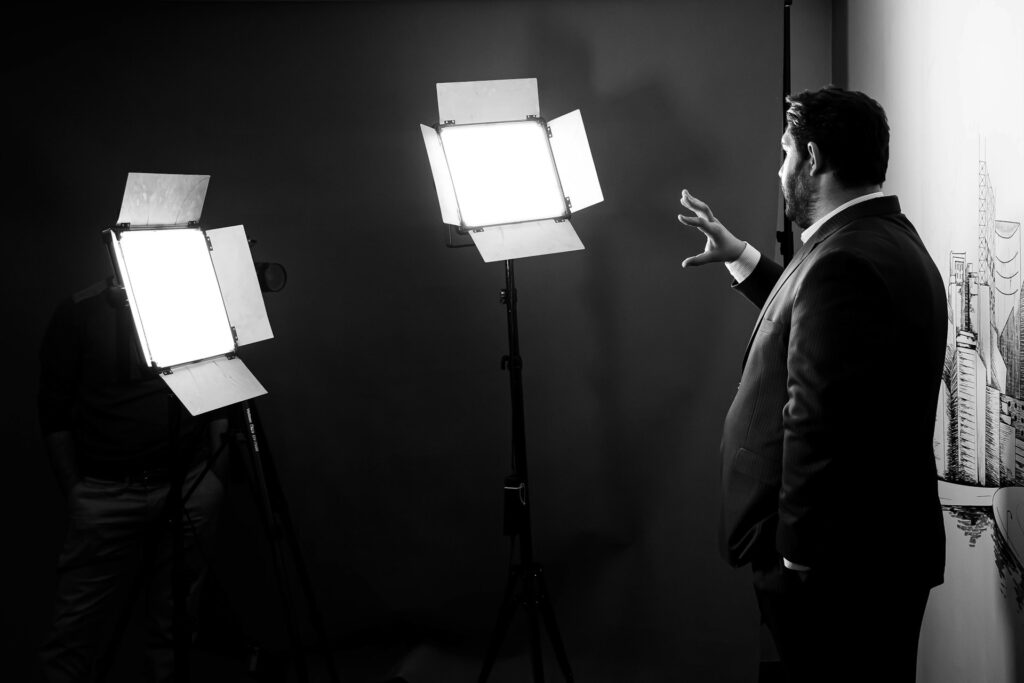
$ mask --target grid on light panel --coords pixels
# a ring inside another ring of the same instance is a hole
[[[546,127],[541,121],[522,121],[442,127],[440,134],[464,227],[476,227],[564,217],[568,212],[551,152]]]
[[[229,353],[235,350],[234,339],[204,234],[196,228],[122,231],[114,240],[114,251],[147,364],[165,368]]]

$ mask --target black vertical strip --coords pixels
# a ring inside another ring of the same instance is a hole
[[[116,328],[115,333],[115,363],[118,384],[125,384],[135,378],[132,372],[137,356],[132,344],[133,322],[130,311],[124,300],[117,296],[117,292],[111,288],[109,302],[113,308]]]
[[[831,41],[832,47],[832,73],[831,78],[834,85],[849,89],[848,56],[848,0],[833,0],[832,7]]]
[[[784,0],[784,33],[783,56],[782,91],[782,128],[785,129],[787,125],[786,114],[788,108],[786,97],[790,94],[791,88],[791,10],[792,0]]]
[[[782,83],[782,130],[785,131],[787,125],[786,114],[788,107],[786,99],[790,93],[791,85],[791,10],[792,0],[783,0],[783,19],[784,27]],[[781,230],[777,232],[777,239],[779,243],[780,252],[784,265],[788,265],[794,253],[793,244],[793,233],[791,220],[785,214],[785,209],[783,209],[782,224]]]

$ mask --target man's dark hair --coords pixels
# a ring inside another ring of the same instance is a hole
[[[885,179],[889,156],[889,127],[884,109],[875,100],[860,92],[846,90],[832,85],[820,90],[803,92],[787,96],[788,108],[786,118],[791,135],[795,140],[798,154],[804,157],[807,143],[814,141],[821,151],[826,165],[833,170],[838,181],[847,187],[882,184]]]

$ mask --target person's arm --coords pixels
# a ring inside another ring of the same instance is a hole
[[[68,431],[57,431],[44,434],[43,439],[48,458],[62,496],[66,498],[74,485],[80,478],[77,463],[75,445],[72,433]]]
[[[221,482],[226,482],[226,478],[230,459],[229,457],[231,446],[227,443],[229,422],[227,417],[219,417],[210,421],[208,428],[209,445],[211,457],[215,458],[212,469]]]
[[[38,399],[38,413],[44,447],[61,493],[66,497],[79,477],[76,448],[72,430],[72,416],[79,373],[79,363],[75,340],[72,302],[68,299],[57,308],[46,330],[40,350],[40,377]]]
[[[864,384],[877,381],[877,362],[887,352],[884,347],[891,308],[885,286],[870,263],[849,253],[833,252],[810,264],[793,299],[787,356],[788,380],[788,400],[782,414],[784,432],[782,485],[780,493],[777,549],[793,568],[817,566],[822,547],[834,541],[833,514],[835,487],[843,485],[840,473],[848,470],[849,440],[866,427],[864,397],[870,394]]]

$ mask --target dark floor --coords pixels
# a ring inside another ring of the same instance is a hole
[[[428,645],[420,645],[404,652],[381,648],[367,648],[334,652],[333,660],[336,678],[331,673],[323,657],[306,656],[306,678],[301,676],[295,664],[269,657],[244,661],[244,657],[198,651],[192,653],[190,680],[194,683],[299,683],[303,681],[310,683],[474,683],[480,674],[483,655],[456,654]],[[636,671],[626,674],[621,670],[584,659],[571,660],[574,678],[590,683],[661,682],[664,676],[652,671]],[[499,656],[488,679],[489,683],[521,683],[533,680],[528,652]],[[545,653],[545,680],[555,682],[564,680],[551,653]],[[135,680],[129,672],[123,670],[108,679],[107,683],[125,683]]]

